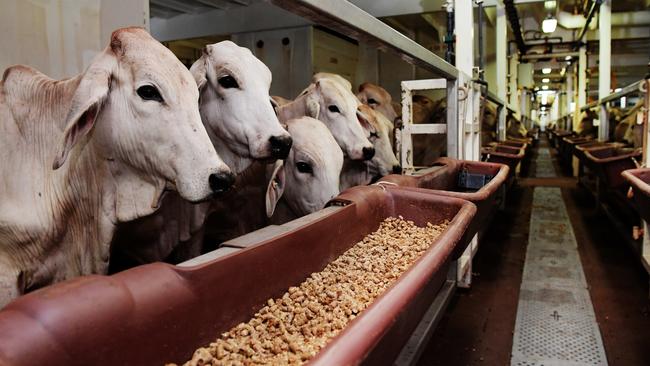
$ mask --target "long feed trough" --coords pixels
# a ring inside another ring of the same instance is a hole
[[[625,148],[607,147],[609,148],[591,149],[585,150],[585,157],[588,162],[588,167],[595,170],[598,175],[602,180],[606,187],[611,190],[620,191],[625,189],[625,182],[621,174],[625,170],[637,168],[637,160],[641,158],[642,154],[641,149],[629,149]]]
[[[389,182],[406,189],[433,194],[459,198],[472,202],[477,206],[477,212],[468,232],[471,238],[486,225],[500,203],[498,199],[504,200],[503,190],[508,179],[510,169],[507,165],[494,163],[469,161],[446,158],[440,158],[430,168],[417,173],[417,175],[389,175],[383,178],[378,182]]]
[[[16,300],[0,312],[0,365],[162,365],[168,362],[180,363],[191,358],[196,349],[207,345],[235,326],[248,320],[272,299],[277,298],[329,264],[373,231],[387,218],[400,216],[420,227],[448,222],[448,226],[410,267],[309,361],[313,365],[390,364],[397,356],[436,295],[445,284],[455,248],[464,240],[476,210],[472,203],[452,197],[440,196],[388,187],[355,187],[335,199],[334,204],[342,207],[330,208],[329,213],[273,238],[203,263],[187,267],[158,263],[141,266],[110,276],[91,276],[79,278],[33,292]]]
[[[634,169],[623,171],[622,176],[631,186],[634,192],[633,198],[635,203],[635,207],[643,220],[650,223],[650,168],[644,168],[640,169]]]

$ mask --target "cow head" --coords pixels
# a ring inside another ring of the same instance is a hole
[[[205,46],[202,56],[192,66],[190,70],[197,82],[200,92],[200,105],[201,115],[208,130],[215,134],[230,150],[240,157],[254,159],[285,159],[292,145],[291,136],[282,127],[275,113],[274,104],[269,94],[272,77],[270,70],[246,48],[240,47],[229,40]]]
[[[368,105],[374,110],[384,115],[389,121],[393,122],[398,117],[392,105],[392,97],[385,89],[377,85],[367,82],[359,85],[359,91],[357,95],[358,99],[364,104]]]
[[[293,108],[297,105],[304,105],[306,115],[320,120],[327,126],[346,156],[353,160],[370,160],[374,155],[374,148],[366,137],[360,121],[363,117],[357,110],[359,102],[352,92],[338,82],[328,78],[318,80],[312,84],[292,103],[286,105],[281,108]]]
[[[339,179],[343,163],[343,153],[329,130],[321,121],[308,117],[304,117],[287,121],[288,130],[294,140],[294,144],[286,160],[276,162],[267,190],[266,200],[267,214],[270,218],[279,200],[282,196],[290,209],[297,215],[302,216],[314,212],[323,208],[325,204],[339,193]]]
[[[201,122],[198,107],[198,91],[191,75],[172,53],[141,28],[125,28],[113,32],[110,44],[91,64],[83,75],[73,96],[63,139],[52,167],[56,170],[64,164],[71,150],[76,146],[81,150],[90,139],[102,158],[112,162],[118,175],[128,171],[135,172],[140,181],[159,186],[167,184],[175,187],[183,198],[192,201],[198,201],[206,198],[214,192],[228,189],[234,178],[226,165],[219,158]]]
[[[365,121],[362,125],[366,131],[370,141],[371,141],[375,150],[375,154],[368,164],[373,174],[380,176],[384,176],[396,172],[401,172],[398,161],[393,151],[390,139],[390,130],[389,125],[391,124],[383,114],[377,112],[363,104],[359,106],[360,112],[366,117]]]

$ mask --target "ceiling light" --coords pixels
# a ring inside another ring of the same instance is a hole
[[[555,30],[557,26],[557,19],[556,19],[549,15],[550,16],[543,20],[542,25],[542,29],[544,33],[553,33]]]
[[[550,74],[552,70],[551,69],[551,68],[546,67],[548,68],[543,68],[542,71],[543,74]]]
[[[572,60],[572,56],[570,55],[569,55],[565,57],[565,60],[568,61]]]
[[[550,79],[548,78],[543,78],[542,81],[544,83],[549,83],[550,81]]]
[[[549,0],[544,2],[544,6],[546,10],[554,10],[556,7],[556,1],[554,0]]]
[[[549,88],[549,86],[547,85],[543,85],[542,88],[542,90],[548,90]]]

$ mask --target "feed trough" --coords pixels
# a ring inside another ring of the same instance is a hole
[[[501,145],[498,145],[493,148],[482,148],[481,151],[483,161],[494,163],[504,164],[509,167],[509,177],[515,177],[517,167],[525,156],[525,150]]]
[[[492,215],[500,203],[499,201],[504,199],[503,190],[509,174],[509,169],[507,165],[494,163],[459,160],[448,158],[439,158],[432,167],[416,173],[418,175],[389,175],[383,178],[378,182],[388,182],[409,190],[459,198],[472,202],[477,206],[477,212],[468,232],[472,236],[481,230],[489,222]]]
[[[619,148],[613,147],[607,147],[605,148],[585,150],[585,157],[589,168],[593,168],[604,184],[606,188],[617,191],[621,191],[626,189],[626,184],[621,174],[625,170],[637,168],[637,160],[643,155],[640,149]]]
[[[636,169],[626,170],[622,172],[622,176],[631,186],[634,192],[633,199],[637,210],[644,221],[650,222],[650,168],[644,168],[642,169]]]
[[[214,340],[223,332],[248,319],[271,298],[275,298],[325,266],[378,227],[385,218],[400,215],[421,227],[428,222],[437,224],[449,219],[448,228],[436,238],[422,256],[367,308],[352,321],[311,360],[312,365],[327,365],[392,363],[438,292],[445,287],[454,249],[462,241],[476,211],[472,203],[460,199],[392,188],[375,186],[353,188],[336,198],[333,203],[343,207],[332,207],[312,220],[302,218],[304,224],[240,250],[232,250],[223,256],[207,254],[205,262],[198,259],[187,267],[158,263],[141,266],[110,276],[90,276],[78,278],[36,291],[16,300],[0,312],[0,365],[162,365],[168,362],[182,362],[190,358],[194,350]]]

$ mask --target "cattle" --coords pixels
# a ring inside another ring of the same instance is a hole
[[[371,143],[365,135],[359,120],[364,117],[359,114],[357,108],[360,103],[353,93],[338,81],[330,78],[322,78],[309,85],[297,98],[290,103],[278,106],[277,112],[281,121],[307,116],[321,120],[329,129],[347,158],[354,160],[368,160],[372,158],[375,152]]]
[[[593,121],[598,118],[597,112],[593,110],[588,110],[581,113],[580,117],[580,121],[578,125],[577,132],[578,136],[582,137],[586,137],[595,138],[598,136],[598,127],[594,125]]]
[[[447,138],[445,134],[428,134],[426,135],[413,135],[413,164],[416,166],[430,166],[433,162],[446,153]],[[438,123],[446,123],[446,102],[445,98],[434,101],[427,97],[422,95],[413,95],[412,102],[413,124]]]
[[[614,137],[616,142],[624,142],[637,148],[643,146],[643,125],[638,125],[636,122],[637,114],[643,107],[643,99],[639,99],[636,105],[625,112],[621,113],[620,122],[616,125]]]
[[[366,105],[361,105],[358,110],[366,116],[362,124],[368,135],[370,141],[372,142],[376,152],[374,157],[368,161],[355,161],[347,159],[344,164],[341,174],[341,190],[358,185],[366,185],[383,176],[393,173],[397,173],[401,172],[399,163],[393,151],[390,141],[390,133],[389,124],[391,125],[383,115],[375,111]]]
[[[256,209],[260,212],[248,212],[240,210],[241,214],[250,216],[245,225],[253,223],[251,227],[257,228],[265,219],[262,203],[265,184],[265,164],[261,163],[254,166],[254,162],[272,162],[276,159],[285,159],[292,145],[291,136],[281,125],[276,115],[269,93],[272,77],[270,70],[246,48],[229,41],[225,41],[205,46],[200,58],[189,68],[198,86],[200,95],[199,109],[203,123],[218,154],[238,176],[235,190],[219,197],[211,202],[194,205],[173,194],[169,194],[163,199],[161,208],[157,213],[120,226],[114,241],[115,260],[112,266],[115,270],[143,263],[166,260],[177,262],[199,255],[202,251],[204,226],[209,214],[214,217],[209,221],[211,225],[217,227],[229,222],[228,216],[245,202],[257,198],[260,203],[252,202],[251,211]]]
[[[217,154],[201,122],[198,106],[199,95],[196,83],[189,72],[172,53],[141,28],[123,28],[112,33],[109,46],[94,59],[84,73],[70,79],[55,81],[27,66],[15,66],[5,70],[0,87],[0,156],[3,161],[0,181],[0,307],[22,293],[79,275],[106,273],[109,259],[109,248],[116,224],[148,215],[156,210],[163,191],[174,189],[186,200],[196,202],[228,189],[234,176]]]
[[[497,141],[497,109],[483,97],[481,97],[482,108],[481,109],[481,146],[487,146],[496,141]]]
[[[270,170],[265,201],[267,214],[275,224],[280,224],[322,209],[328,201],[335,197],[339,192],[339,179],[344,159],[343,154],[336,141],[327,128],[321,121],[308,117],[303,117],[287,121],[287,127],[295,142],[289,156],[283,161],[278,160]]]
[[[374,110],[366,104],[358,103],[357,110],[358,119],[373,147],[375,152],[374,156],[369,161],[363,161],[346,159],[341,177],[341,190],[356,185],[364,185],[368,184],[373,180],[381,177],[399,169],[399,163],[394,153],[391,141],[394,125],[382,114]],[[346,79],[339,75],[330,73],[320,72],[313,76],[312,82],[317,82],[324,79],[336,82],[346,90],[351,92],[351,83]]]
[[[528,134],[526,127],[516,118],[513,112],[509,111],[506,118],[506,136],[513,138],[526,138]]]
[[[384,115],[390,122],[394,122],[398,115],[393,107],[391,94],[380,86],[368,82],[364,82],[359,86],[357,96],[362,103],[368,105],[374,110]]]

